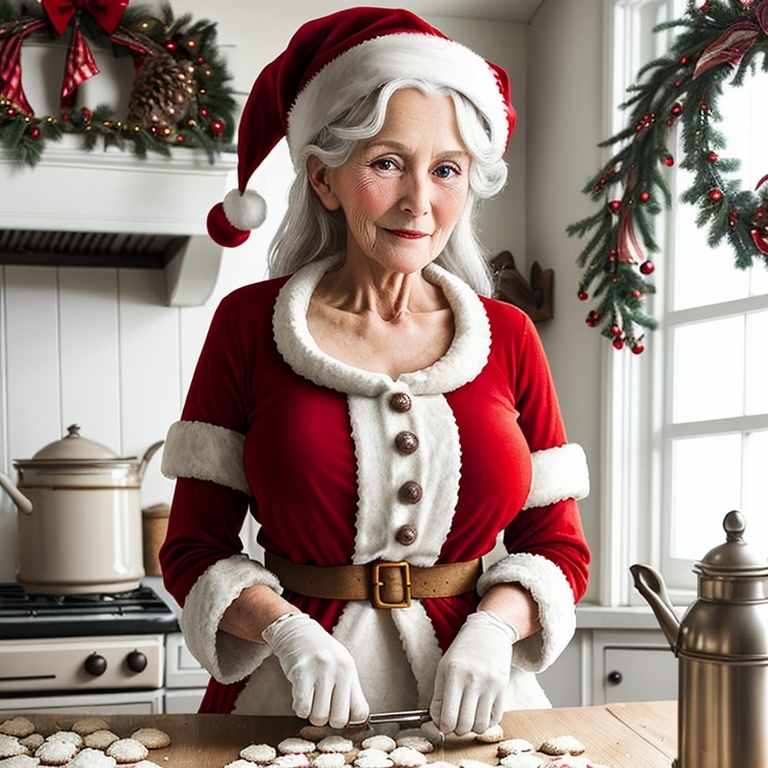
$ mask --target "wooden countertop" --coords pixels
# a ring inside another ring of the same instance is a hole
[[[642,702],[602,706],[507,712],[501,722],[506,738],[524,738],[537,745],[550,736],[573,735],[586,746],[586,755],[594,762],[616,768],[669,768],[677,753],[676,702]],[[149,757],[152,762],[171,768],[222,768],[237,758],[240,750],[251,743],[267,742],[275,745],[284,738],[296,735],[305,722],[292,717],[257,717],[229,715],[111,715],[96,713],[110,724],[112,731],[121,737],[127,737],[139,727],[155,727],[166,731],[172,738],[171,747],[151,751]],[[430,755],[431,760],[444,760],[457,763],[462,757],[497,765],[496,744],[482,744],[471,738],[454,738],[447,738],[444,748]],[[83,714],[27,714],[44,736],[58,730],[68,730]]]

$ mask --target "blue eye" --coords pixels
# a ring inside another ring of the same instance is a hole
[[[452,165],[440,165],[435,169],[434,174],[442,179],[447,179],[460,174],[460,170]]]

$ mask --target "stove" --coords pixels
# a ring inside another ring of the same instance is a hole
[[[176,615],[150,587],[142,586],[132,591],[114,594],[87,594],[62,596],[29,594],[18,583],[0,584],[0,639],[22,639],[95,635],[100,636],[145,633],[165,633],[179,631]]]
[[[65,708],[69,711],[121,711],[122,707],[140,707],[129,711],[163,712],[166,636],[179,631],[176,613],[148,586],[117,594],[41,595],[27,593],[18,583],[0,584],[0,711],[45,711]]]

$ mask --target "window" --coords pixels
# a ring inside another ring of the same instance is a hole
[[[761,262],[747,272],[735,269],[730,247],[709,248],[706,231],[695,226],[696,207],[678,202],[680,193],[691,184],[686,172],[675,166],[672,173],[673,208],[660,218],[658,235],[663,248],[655,271],[657,292],[651,309],[660,327],[649,336],[646,352],[640,358],[608,351],[610,406],[605,448],[610,461],[605,520],[609,559],[604,603],[639,602],[625,572],[631,562],[648,562],[661,570],[673,597],[684,602],[695,590],[694,562],[723,540],[722,519],[730,509],[739,509],[747,517],[747,541],[768,551],[768,271]],[[624,126],[625,113],[617,108],[641,64],[667,50],[670,31],[654,35],[652,28],[665,18],[679,18],[686,10],[687,0],[614,1],[613,6],[614,54],[614,92],[614,133]],[[758,89],[764,93],[767,75],[761,71],[736,89],[726,86],[718,101],[728,146],[723,155],[740,158],[742,185],[749,189],[768,172],[768,151],[764,139],[768,108]]]

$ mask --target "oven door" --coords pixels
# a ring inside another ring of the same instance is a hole
[[[0,696],[0,712],[5,717],[6,715],[64,711],[68,713],[87,714],[95,713],[120,714],[162,714],[164,709],[164,691],[160,689],[148,691],[117,691],[105,693],[71,693],[30,696],[25,695],[15,696]]]

